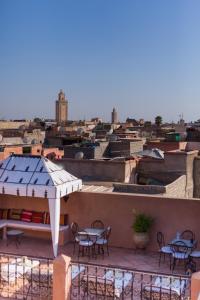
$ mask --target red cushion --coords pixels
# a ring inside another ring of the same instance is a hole
[[[45,214],[44,220],[44,224],[50,224],[50,215],[47,211]]]
[[[32,220],[32,212],[30,211],[23,210],[21,216],[21,221],[27,222],[31,222]]]
[[[32,222],[37,223],[43,223],[44,221],[44,213],[42,212],[33,212],[32,215]]]

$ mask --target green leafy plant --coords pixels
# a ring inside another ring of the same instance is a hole
[[[137,214],[135,217],[134,223],[133,224],[133,228],[135,232],[140,233],[148,232],[153,223],[153,218],[144,214]]]

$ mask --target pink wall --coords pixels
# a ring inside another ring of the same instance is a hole
[[[113,246],[130,248],[134,247],[133,238],[133,231],[131,227],[133,222],[133,208],[138,212],[143,212],[153,217],[155,221],[150,233],[151,237],[151,242],[148,249],[157,250],[156,235],[156,231],[162,231],[165,235],[167,241],[169,241],[175,237],[177,231],[181,232],[186,229],[194,230],[197,240],[200,241],[200,223],[199,219],[200,211],[200,201],[193,199],[182,199],[166,198],[158,196],[153,196],[113,193],[93,193],[79,192],[71,195],[66,205],[70,222],[75,221],[82,227],[86,227],[90,226],[91,222],[96,219],[101,219],[105,225],[110,225],[112,228],[111,243]]]

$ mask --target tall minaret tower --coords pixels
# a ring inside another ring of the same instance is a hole
[[[65,99],[65,95],[63,91],[61,89],[58,95],[58,100],[56,100],[56,122],[59,124],[66,122],[68,119],[68,101],[69,100]]]
[[[111,114],[111,123],[115,124],[118,123],[118,117],[117,112],[115,108],[113,108],[113,110]]]

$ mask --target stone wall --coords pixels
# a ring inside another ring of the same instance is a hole
[[[185,150],[187,142],[171,142],[161,141],[155,142],[151,141],[153,142],[149,142],[144,145],[144,149],[148,149],[149,150],[155,148],[157,148],[165,152],[175,150]]]
[[[141,175],[145,177],[150,177],[162,181],[167,184],[171,182],[181,175],[186,175],[186,191],[187,197],[193,197],[193,168],[194,158],[198,156],[198,151],[185,152],[183,151],[173,151],[165,153],[164,160],[153,159],[149,158],[145,158],[139,161],[137,172]]]
[[[76,159],[63,159],[59,160],[59,164],[62,164],[65,169],[70,173],[84,180],[93,180],[91,181],[98,180],[103,181],[124,182],[132,182],[134,179],[136,164],[136,160],[120,161],[97,160],[90,160],[84,159],[80,160]]]
[[[141,194],[150,194],[148,195],[155,194],[177,197],[185,197],[187,196],[186,191],[186,177],[187,176],[183,175],[171,183],[167,185],[163,186],[157,185],[149,185],[129,184],[125,184],[117,183],[113,184],[115,193],[116,192],[130,193]]]
[[[64,146],[64,157],[67,158],[75,158],[76,153],[81,152],[84,154],[84,159],[99,159],[105,156],[107,145],[108,147],[108,142],[103,142],[98,146],[88,146],[90,147],[85,146],[81,147],[71,146]]]
[[[130,156],[131,154],[139,152],[143,150],[143,141],[141,140],[131,140],[125,139],[127,140],[111,141],[109,143],[109,147],[108,145],[107,153],[108,157],[115,157]]]
[[[200,198],[200,157],[196,157],[194,161],[194,197],[199,198]]]
[[[28,127],[30,123],[30,121],[19,122],[15,121],[17,122],[12,121],[14,122],[10,121],[0,121],[0,130],[3,129],[17,129],[22,126],[24,126]]]

